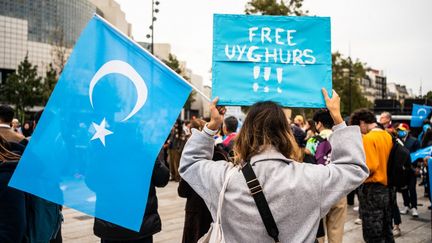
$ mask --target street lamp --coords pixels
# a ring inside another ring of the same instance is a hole
[[[152,23],[149,27],[150,31],[151,29],[151,34],[147,34],[146,36],[147,38],[151,38],[151,46],[150,51],[153,55],[154,53],[154,22],[158,19],[155,17],[155,13],[158,13],[159,11],[160,10],[154,7],[160,4],[160,2],[158,1],[152,0]]]

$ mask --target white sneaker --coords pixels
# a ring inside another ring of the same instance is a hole
[[[358,211],[359,209],[359,207],[357,206],[355,207],[353,207],[354,212],[355,211]]]
[[[416,208],[412,208],[411,211],[412,216],[416,218],[419,216]]]
[[[355,224],[360,225],[362,224],[362,220],[359,218],[357,218],[354,222]]]
[[[404,215],[405,215],[410,211],[409,207],[405,206],[401,211],[400,209],[400,213]]]

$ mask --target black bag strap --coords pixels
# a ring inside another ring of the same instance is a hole
[[[242,169],[242,172],[245,178],[251,194],[252,195],[257,206],[259,212],[268,234],[273,238],[275,242],[279,242],[278,235],[279,235],[279,231],[270,209],[269,207],[261,186],[249,162],[246,162]]]

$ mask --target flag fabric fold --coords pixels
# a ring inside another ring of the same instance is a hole
[[[155,160],[171,129],[191,91],[191,87],[180,77],[154,57],[124,35],[119,32],[99,16],[95,14],[81,34],[54,90],[32,137],[9,184],[13,187],[130,229],[138,231],[143,219]]]
[[[432,146],[431,146],[424,148],[416,151],[416,152],[411,153],[411,161],[414,163],[416,160],[421,159],[422,159],[428,156],[432,156]]]

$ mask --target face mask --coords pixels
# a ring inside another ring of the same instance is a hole
[[[400,138],[404,138],[407,134],[407,132],[405,131],[398,131],[398,137]]]

